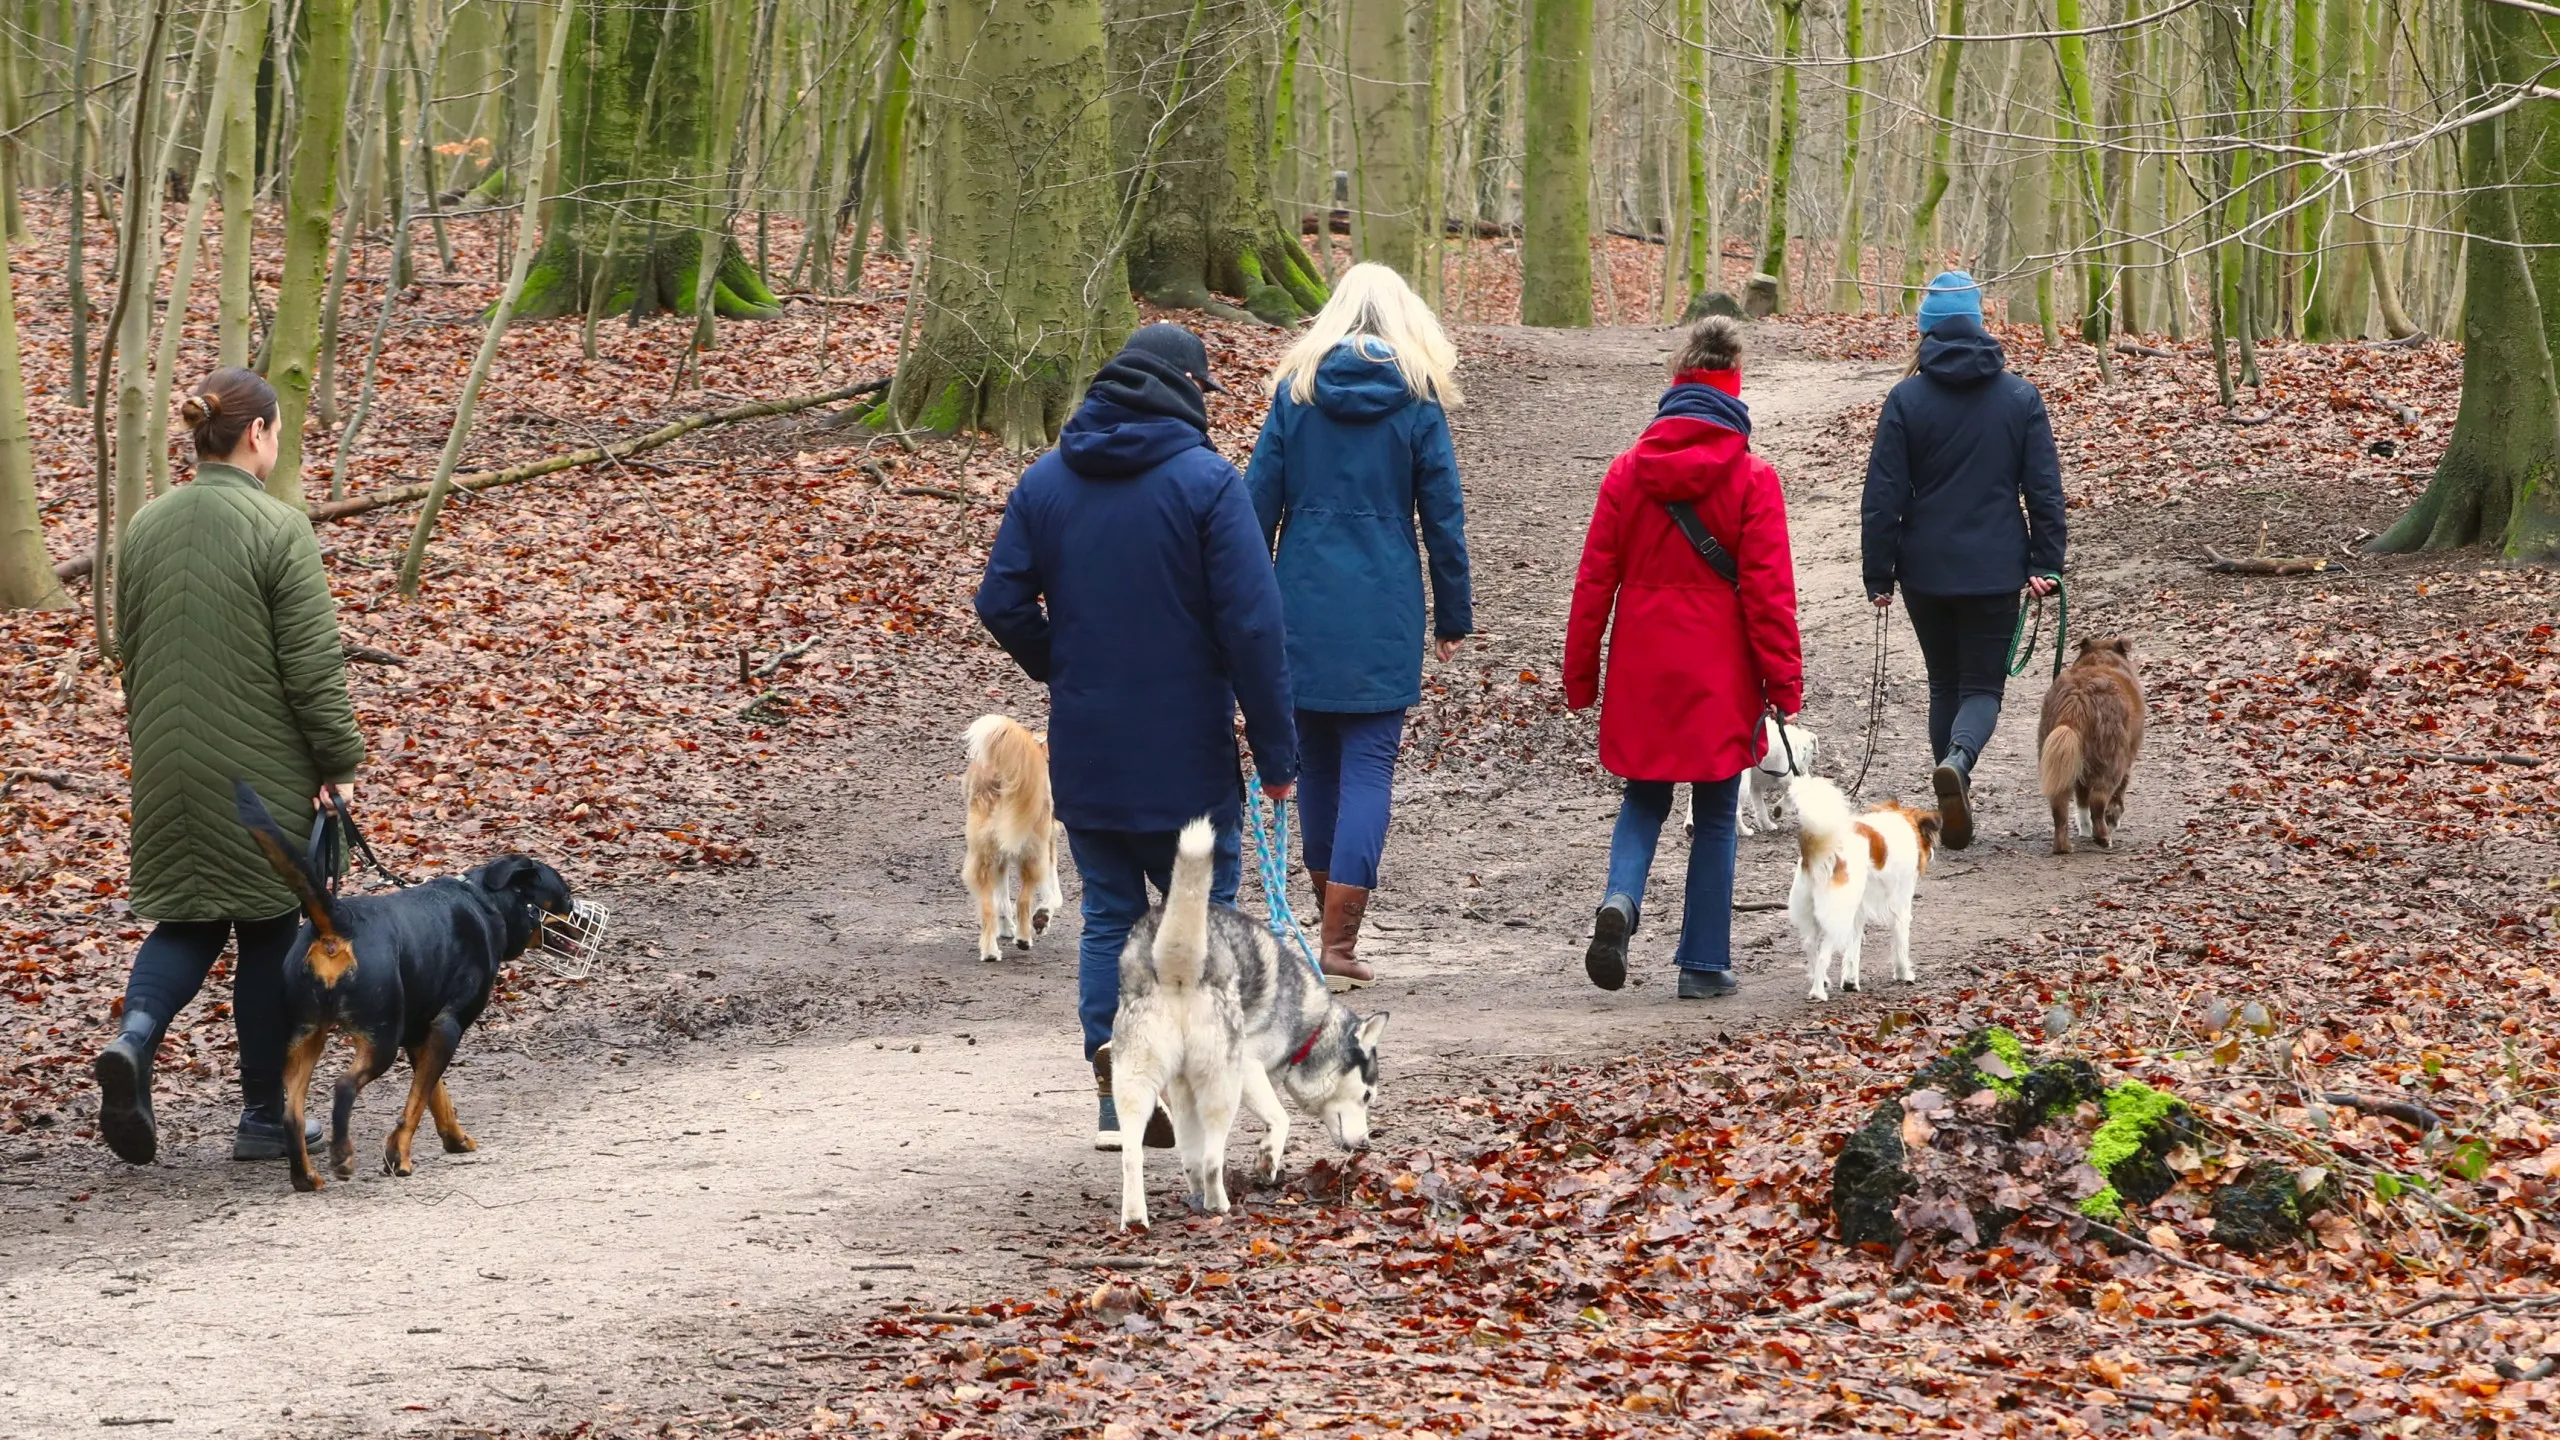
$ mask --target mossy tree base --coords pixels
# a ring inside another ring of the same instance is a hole
[[[2463,144],[2466,222],[2463,387],[2455,428],[2427,491],[2372,547],[2379,552],[2408,552],[2493,544],[2511,559],[2560,563],[2560,338],[2560,135],[2560,103],[2538,98],[2483,126]],[[2535,15],[2494,4],[2463,6],[2473,82],[2483,86],[2532,84],[2556,59],[2551,29]]]
[[[520,318],[534,319],[584,313],[600,300],[603,315],[692,313],[696,305],[702,240],[684,233],[653,247],[615,245],[609,258],[603,242],[566,228],[554,228],[533,263],[517,313]],[[723,257],[713,280],[713,313],[724,319],[770,319],[781,315],[780,302],[749,263],[734,240],[723,240]]]
[[[1219,295],[1242,297],[1245,312],[1268,323],[1287,324],[1315,310],[1327,299],[1327,286],[1271,199],[1266,96],[1252,79],[1274,60],[1273,37],[1256,0],[1203,0],[1199,6],[1165,6],[1150,0],[1110,0],[1106,13],[1113,147],[1119,166],[1142,180],[1126,252],[1130,290],[1153,304],[1240,317]]]
[[[1082,394],[1080,367],[1062,360],[1012,371],[984,356],[926,354],[903,358],[892,392],[871,419],[898,429],[946,434],[972,430],[992,434],[1009,449],[1028,452],[1052,441]]]

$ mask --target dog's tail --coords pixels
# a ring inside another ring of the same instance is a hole
[[[1799,832],[1800,865],[1809,873],[1820,873],[1821,862],[1829,861],[1828,869],[1836,871],[1839,857],[1858,818],[1836,783],[1820,776],[1792,776],[1788,782],[1789,796],[1796,810]]]
[[[330,986],[355,967],[356,959],[351,945],[338,930],[325,878],[312,873],[303,855],[298,853],[247,779],[234,778],[236,814],[272,868],[297,897],[314,933],[305,961],[324,986]]]
[[[1206,816],[1188,823],[1180,834],[1164,911],[1153,942],[1152,958],[1158,982],[1167,987],[1195,986],[1202,976],[1207,947],[1209,896],[1214,868],[1215,827]]]
[[[2043,740],[2040,757],[2040,788],[2049,803],[2060,803],[2073,795],[2084,773],[2084,742],[2080,729],[2064,723],[2052,729]]]

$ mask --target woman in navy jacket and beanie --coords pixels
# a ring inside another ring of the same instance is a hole
[[[1565,703],[1577,711],[1599,702],[1601,763],[1624,781],[1604,897],[1585,958],[1588,977],[1609,991],[1625,984],[1628,941],[1637,928],[1656,846],[1678,782],[1692,784],[1695,820],[1676,963],[1682,1000],[1732,995],[1730,930],[1739,776],[1761,758],[1762,716],[1771,707],[1791,721],[1801,705],[1802,669],[1790,544],[1779,477],[1748,449],[1750,414],[1740,397],[1741,329],[1729,318],[1709,318],[1686,335],[1653,423],[1612,465],[1601,485],[1574,584],[1564,655]],[[1681,506],[1720,550],[1730,571],[1720,569],[1691,541],[1674,506]]]
[[[1918,312],[1919,340],[1912,373],[1889,392],[1871,449],[1863,506],[1863,576],[1870,599],[1882,609],[1900,587],[1928,672],[1933,779],[1950,849],[1966,848],[1974,833],[1968,804],[1972,771],[1996,727],[2023,588],[2043,596],[2056,590],[2065,555],[2066,519],[2056,451],[2044,402],[2034,384],[2007,371],[2000,343],[1983,329],[1980,286],[1964,272],[1944,272],[1931,281]]]
[[[1343,987],[1367,984],[1375,973],[1356,957],[1357,935],[1379,871],[1405,714],[1419,699],[1424,638],[1423,554],[1427,551],[1437,655],[1445,663],[1473,628],[1462,492],[1444,409],[1463,399],[1452,375],[1456,353],[1430,311],[1391,268],[1369,262],[1346,271],[1328,303],[1270,377],[1272,403],[1245,480],[1267,543],[1274,543],[1302,764],[1303,858],[1321,908],[1322,968]]]

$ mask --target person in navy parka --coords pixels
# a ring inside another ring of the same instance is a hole
[[[1358,986],[1375,978],[1356,953],[1358,933],[1383,852],[1405,712],[1419,702],[1425,633],[1424,552],[1428,555],[1435,650],[1445,663],[1473,628],[1461,485],[1444,409],[1463,399],[1452,375],[1457,354],[1429,309],[1392,269],[1369,262],[1346,271],[1328,303],[1277,366],[1268,384],[1273,401],[1246,475],[1264,538],[1275,542],[1297,726],[1304,750],[1303,856],[1321,911],[1322,969],[1341,986]]]
[[[1130,930],[1168,885],[1179,827],[1206,814],[1218,829],[1213,901],[1232,905],[1239,885],[1241,780],[1233,726],[1238,706],[1264,791],[1278,799],[1292,794],[1299,767],[1277,584],[1241,475],[1209,445],[1205,391],[1216,387],[1199,337],[1174,324],[1145,326],[1096,376],[1055,449],[1029,467],[1011,495],[974,602],[984,627],[1051,696],[1049,744],[1053,796],[1082,885],[1079,1013],[1100,1096],[1096,1148],[1118,1149],[1121,1137],[1110,1091],[1108,1042],[1117,1007],[1119,958]],[[1148,1145],[1172,1143],[1160,1114],[1148,1120]]]
[[[1901,588],[1928,674],[1934,782],[1949,848],[1964,849],[1972,842],[1971,774],[1998,721],[2022,589],[2053,594],[2064,562],[2067,526],[2058,457],[2046,408],[2035,385],[2006,369],[2002,348],[1983,328],[1980,287],[1964,272],[1945,272],[1932,280],[1917,312],[1920,335],[1912,374],[1890,391],[1874,435],[1863,500],[1863,576],[1873,604],[1889,607],[1895,588]]]

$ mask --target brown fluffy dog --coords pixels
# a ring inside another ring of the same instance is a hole
[[[2052,810],[2054,854],[2071,854],[2073,807],[2086,814],[2092,838],[2101,848],[2110,846],[2111,831],[2119,823],[2130,773],[2140,751],[2145,727],[2144,699],[2128,638],[2083,639],[2075,661],[2057,676],[2044,699],[2039,725],[2041,788]]]
[[[1056,841],[1046,748],[1039,739],[1009,717],[989,713],[972,722],[966,733],[968,764],[964,779],[967,849],[962,875],[979,909],[981,959],[996,962],[1005,938],[1027,951],[1062,903],[1056,864]]]

